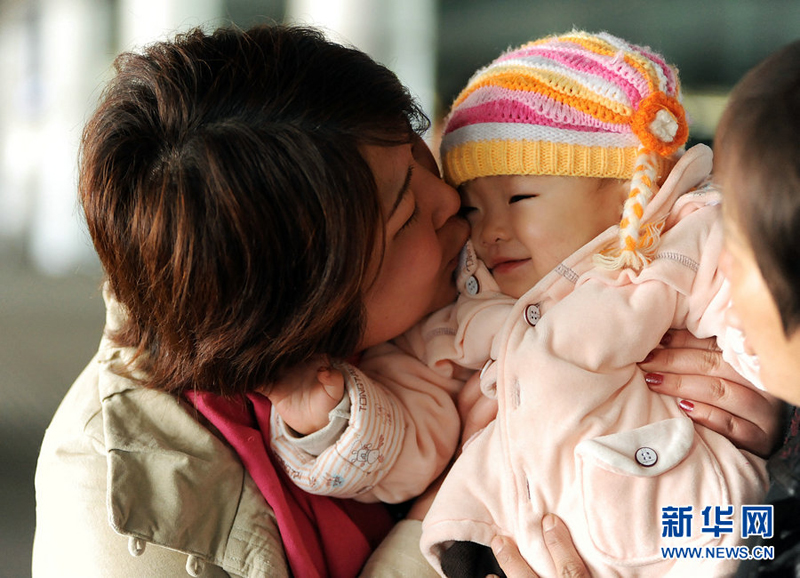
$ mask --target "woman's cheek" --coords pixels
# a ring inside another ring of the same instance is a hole
[[[447,305],[455,296],[455,285],[443,262],[442,250],[434,236],[433,242],[421,244],[413,250],[418,263],[416,277],[412,284],[418,296],[427,302],[428,313]]]

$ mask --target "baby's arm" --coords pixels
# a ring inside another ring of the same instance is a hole
[[[473,372],[463,367],[479,368],[489,359],[494,335],[498,332],[514,303],[513,299],[501,295],[489,273],[467,248],[462,257],[467,262],[462,268],[459,281],[462,296],[458,302],[435,313],[391,344],[378,345],[365,354],[358,368],[342,365],[336,371],[313,365],[297,370],[290,378],[296,385],[289,400],[279,399],[273,414],[272,445],[277,456],[295,482],[308,492],[397,503],[420,494],[441,472],[453,456],[459,439],[460,422],[454,399],[464,382]]]
[[[287,428],[278,411],[273,411],[271,437],[273,451],[294,482],[303,489],[312,493],[370,501],[400,502],[420,494],[450,461],[458,442],[459,424],[454,397],[462,382],[438,374],[395,345],[385,344],[367,352],[361,364],[363,370],[346,364],[337,365],[336,374],[342,376],[344,399],[330,410],[333,397],[318,393],[330,415],[322,429],[302,438]],[[310,372],[315,382],[329,379],[333,376]],[[298,405],[303,411],[308,405],[302,401]],[[316,390],[326,389],[325,384],[319,383]],[[314,412],[318,420],[324,410]]]
[[[550,313],[544,313],[536,333],[551,331],[554,351],[570,356],[570,349],[578,356],[589,357],[589,346],[575,347],[581,341],[581,332],[590,328],[598,349],[596,358],[593,362],[583,361],[590,367],[604,368],[626,367],[631,360],[642,360],[668,328],[685,328],[698,338],[716,336],[722,327],[724,309],[728,301],[722,291],[723,280],[716,266],[722,243],[722,234],[715,197],[701,194],[693,194],[680,198],[667,220],[668,226],[661,238],[654,261],[638,273],[627,269],[609,272],[598,267],[581,277],[574,292],[557,304],[560,315],[557,319]]]

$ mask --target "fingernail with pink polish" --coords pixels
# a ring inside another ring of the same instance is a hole
[[[694,407],[694,405],[691,401],[685,400],[681,400],[679,403],[680,408],[687,412],[687,413],[693,411]]]

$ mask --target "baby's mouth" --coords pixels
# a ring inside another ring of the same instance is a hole
[[[525,259],[511,259],[499,261],[494,264],[491,268],[492,273],[507,273],[526,263],[531,260],[527,258]]]

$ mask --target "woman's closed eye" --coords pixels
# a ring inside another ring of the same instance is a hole
[[[515,195],[510,198],[509,203],[510,204],[516,203],[517,202],[528,199],[536,198],[538,195],[533,194],[529,194],[527,195]]]
[[[398,235],[400,233],[412,225],[417,219],[419,215],[419,207],[415,202],[413,211],[398,231]]]

